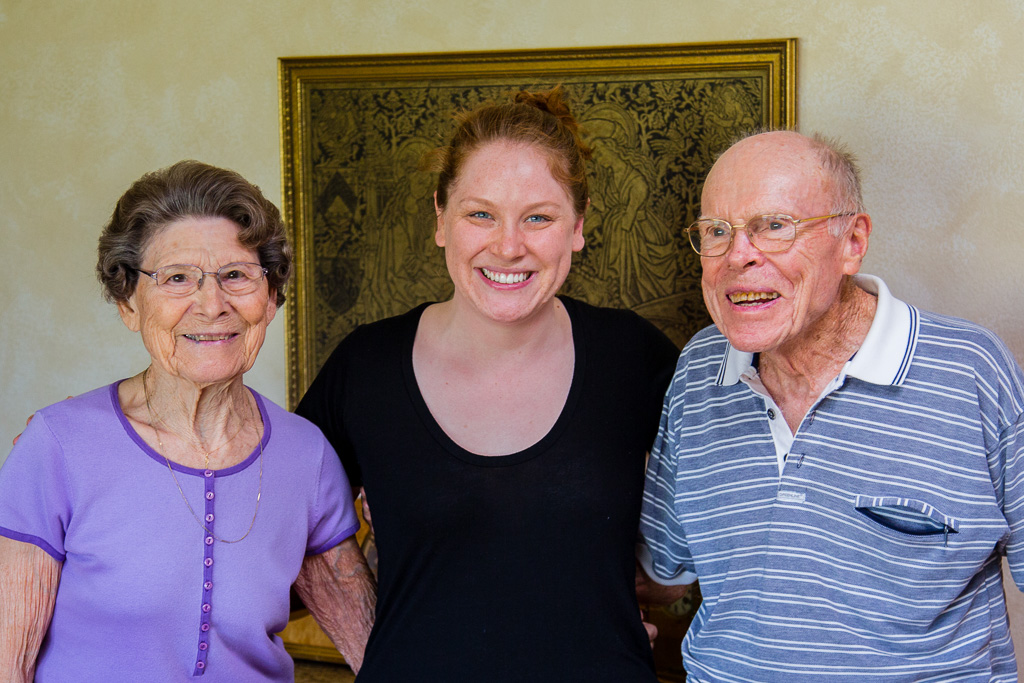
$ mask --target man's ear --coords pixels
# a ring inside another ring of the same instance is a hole
[[[859,213],[854,218],[854,223],[843,236],[844,262],[843,274],[853,275],[859,272],[863,260],[867,252],[872,225],[870,216],[865,213]]]

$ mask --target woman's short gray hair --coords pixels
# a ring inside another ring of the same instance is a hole
[[[253,185],[236,172],[191,160],[187,160],[141,176],[120,198],[99,239],[97,273],[106,299],[113,302],[126,302],[134,292],[145,248],[156,234],[171,223],[188,218],[225,218],[239,226],[239,243],[258,252],[260,264],[266,269],[269,288],[275,291],[277,306],[284,304],[286,286],[291,272],[292,252],[279,210]]]

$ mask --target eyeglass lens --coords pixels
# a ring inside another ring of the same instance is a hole
[[[725,221],[708,219],[696,221],[689,232],[691,243],[697,252],[706,256],[717,256],[727,252],[732,241],[734,230],[745,230],[751,243],[762,252],[784,251],[794,240],[796,229],[795,221],[787,216],[769,215],[755,217],[749,220],[746,225],[735,228]]]
[[[264,275],[264,269],[257,263],[234,263],[223,266],[215,273],[206,273],[197,266],[186,264],[176,264],[163,267],[154,271],[155,280],[162,290],[178,295],[188,295],[197,290],[205,275],[213,275],[225,292],[232,294],[246,294],[255,291]]]

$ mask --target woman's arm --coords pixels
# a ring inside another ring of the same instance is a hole
[[[353,535],[326,553],[305,558],[295,585],[297,592],[320,626],[343,655],[354,672],[358,672],[362,665],[365,648],[373,623],[376,599],[376,582]]]
[[[61,564],[35,545],[0,537],[0,682],[31,682],[34,677],[37,655],[52,618],[61,569]]]

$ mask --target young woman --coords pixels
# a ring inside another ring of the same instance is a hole
[[[451,144],[439,152],[436,243],[443,248],[455,293],[449,301],[421,305],[403,315],[358,328],[337,346],[297,410],[320,427],[339,453],[354,485],[362,486],[372,513],[379,561],[377,618],[359,678],[360,682],[429,681],[655,681],[650,645],[639,615],[634,586],[634,550],[643,482],[645,453],[655,437],[663,397],[678,351],[656,328],[631,312],[597,308],[556,294],[569,272],[572,255],[584,247],[584,215],[589,203],[584,165],[589,153],[558,89],[543,93],[518,93],[509,104],[486,105],[462,116]]]

